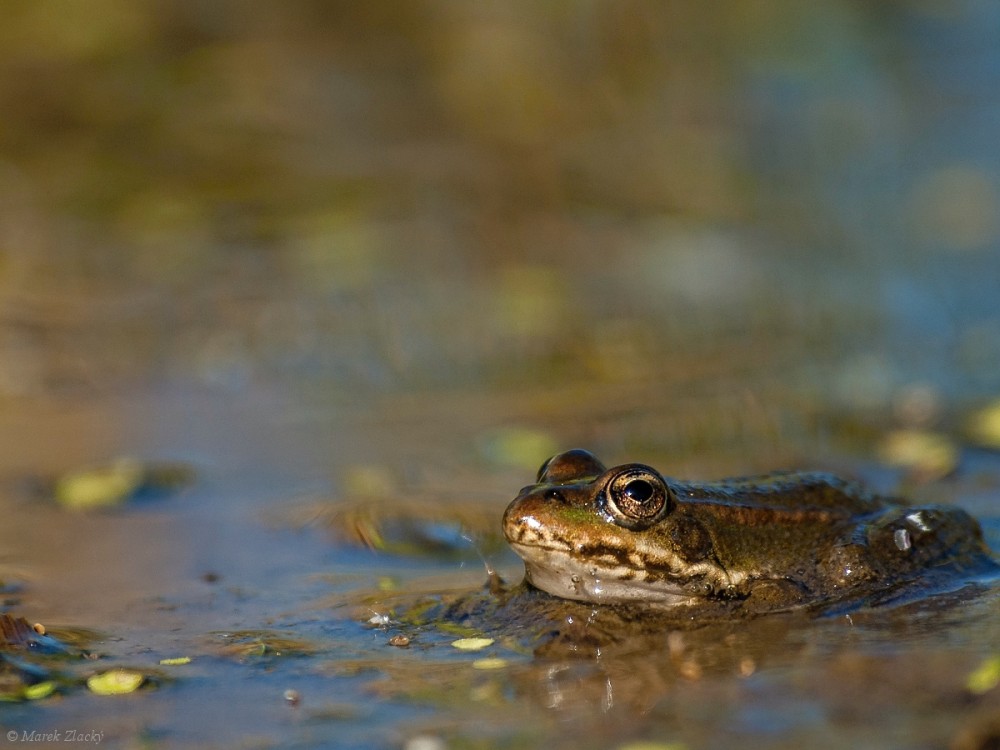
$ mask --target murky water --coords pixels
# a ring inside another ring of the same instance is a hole
[[[65,663],[66,687],[44,699],[0,704],[0,724],[10,743],[66,744],[72,730],[104,747],[623,747],[647,741],[660,748],[787,747],[986,747],[997,738],[1000,688],[968,686],[1000,652],[1000,590],[990,585],[904,606],[813,619],[789,614],[647,634],[619,648],[568,654],[506,630],[480,652],[451,646],[463,632],[404,623],[407,599],[480,590],[490,567],[514,583],[522,567],[498,535],[502,509],[551,451],[585,445],[611,462],[646,461],[675,476],[704,478],[790,467],[837,469],[926,502],[959,503],[982,519],[995,549],[1000,538],[1000,438],[988,415],[1000,392],[1000,194],[995,135],[998,12],[993,4],[799,4],[601,3],[483,8],[456,2],[325,4],[152,5],[95,0],[79,18],[63,3],[22,3],[0,32],[0,466],[0,567],[5,609],[98,657]],[[173,492],[97,512],[72,512],[52,500],[52,479],[123,457],[189,465],[195,481]],[[149,685],[127,696],[92,695],[83,678],[117,665],[147,674]]]

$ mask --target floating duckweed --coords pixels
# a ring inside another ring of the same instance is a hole
[[[25,699],[30,700],[38,700],[49,696],[56,690],[56,683],[52,681],[44,681],[25,687],[23,693]]]
[[[456,648],[461,650],[472,651],[481,650],[493,644],[495,639],[489,638],[483,638],[463,638],[453,641],[451,645]]]
[[[966,682],[966,687],[969,692],[978,695],[986,693],[1000,685],[1000,656],[994,656],[984,660],[981,664],[968,675]]]
[[[472,663],[472,667],[476,669],[485,670],[501,669],[506,667],[508,663],[505,659],[497,657],[491,657],[474,660]]]
[[[397,494],[396,482],[388,470],[380,466],[366,465],[368,466],[354,466],[346,469],[342,478],[346,494],[364,497],[391,497]]]
[[[69,472],[56,479],[53,491],[55,501],[66,508],[85,511],[117,506],[141,496],[157,496],[175,492],[193,482],[195,473],[190,466],[177,463],[143,463],[130,458],[119,458],[109,465]]]
[[[886,434],[879,447],[879,452],[883,460],[890,464],[914,470],[929,478],[945,476],[956,468],[959,458],[959,450],[955,443],[947,437],[938,433],[916,430],[899,430]]]
[[[158,663],[165,666],[175,666],[187,664],[192,661],[191,657],[184,656],[182,657],[177,657],[161,659]]]
[[[146,677],[141,673],[124,669],[114,669],[91,676],[87,681],[87,688],[97,695],[117,695],[131,693],[140,687]]]
[[[545,432],[523,427],[508,427],[484,435],[479,442],[480,452],[489,460],[497,465],[524,468],[534,471],[541,461],[558,451],[558,444],[552,436]]]
[[[967,431],[970,438],[975,442],[983,446],[991,448],[1000,448],[1000,400],[996,400],[975,412],[969,417]]]
[[[117,505],[123,502],[137,490],[143,481],[143,469],[139,463],[131,459],[122,458],[107,467],[70,473],[58,479],[55,489],[55,498],[60,505],[75,510],[87,510]]]
[[[418,735],[409,739],[404,746],[404,750],[446,750],[447,746],[443,740],[435,736],[429,735]]]
[[[540,265],[511,265],[500,272],[490,300],[494,324],[499,331],[517,330],[519,337],[537,339],[557,334],[560,324],[567,312],[568,286],[563,277],[552,268]]]

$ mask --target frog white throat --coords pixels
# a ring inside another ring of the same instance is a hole
[[[654,582],[646,581],[642,571],[619,565],[606,565],[599,561],[592,561],[584,565],[565,550],[511,542],[511,546],[524,561],[526,580],[535,587],[558,597],[605,604],[631,602],[640,602],[662,606],[692,605],[701,598],[684,589],[681,585],[658,580]]]

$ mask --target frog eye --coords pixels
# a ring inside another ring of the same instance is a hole
[[[670,490],[657,472],[645,466],[637,465],[624,468],[613,475],[608,483],[606,492],[607,508],[617,524],[633,530],[646,528],[660,519],[670,510],[672,503]]]

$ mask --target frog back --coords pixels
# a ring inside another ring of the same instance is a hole
[[[903,501],[878,496],[857,483],[826,472],[778,472],[757,476],[740,477],[707,483],[668,481],[681,503],[712,505],[714,513],[728,507],[734,515],[752,515],[762,521],[779,520],[781,516],[791,515],[800,519],[807,515],[815,515],[819,521],[823,518],[843,518],[868,515],[891,506],[906,505]],[[741,513],[741,509],[753,510],[755,514]]]

